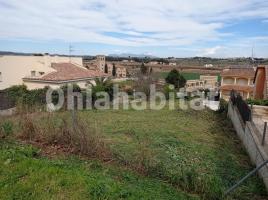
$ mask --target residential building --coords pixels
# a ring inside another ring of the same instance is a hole
[[[156,61],[151,61],[147,64],[152,65],[158,65],[158,62]]]
[[[198,80],[187,80],[186,84],[185,85],[186,91],[189,92],[193,92],[204,88],[204,84],[205,84],[203,80],[202,80],[196,79]]]
[[[218,88],[218,77],[216,76],[204,75],[200,75],[200,79],[192,80],[187,80],[185,87],[186,87],[186,91],[189,92],[198,91],[196,90],[205,89],[214,90]]]
[[[90,59],[84,58],[83,61],[83,66],[88,69],[91,70],[99,71],[103,73],[105,73],[105,66],[107,63],[108,73],[106,73],[110,76],[112,76],[113,67],[114,63],[106,62],[106,59],[104,55],[98,55],[97,54],[96,59]],[[126,78],[127,72],[127,71],[126,67],[122,66],[123,62],[120,63],[115,65],[115,70],[116,74],[115,77],[120,78]],[[125,60],[124,64],[125,66],[128,62],[128,60]],[[120,64],[122,65],[119,65]]]
[[[176,66],[177,65],[176,62],[170,62],[169,65],[172,66]]]
[[[5,89],[14,85],[20,85],[25,83],[23,78],[32,76],[39,77],[44,76],[42,75],[56,71],[51,67],[51,63],[66,63],[70,62],[78,66],[82,66],[82,57],[72,57],[52,56],[48,54],[43,55],[33,56],[18,56],[10,55],[0,56],[0,90]]]
[[[115,65],[115,71],[116,75],[114,75],[118,78],[126,78],[127,72],[126,67],[122,66],[119,66]],[[107,64],[108,68],[108,73],[111,77],[112,76],[113,66],[115,64],[111,63],[109,63]]]
[[[107,63],[108,70],[108,74],[112,76],[113,66],[115,64],[111,63]]]
[[[230,94],[231,91],[234,90],[240,93],[241,96],[245,99],[247,99],[253,96],[253,90],[254,86],[253,83],[255,71],[252,67],[248,68],[234,68],[224,69],[221,74],[221,78],[222,78],[221,82],[220,93],[221,98],[226,99],[224,100],[229,100]]]
[[[127,74],[126,68],[122,66],[117,66],[116,69],[116,77],[119,78],[126,78]]]
[[[35,71],[32,72],[30,76],[24,77],[23,80],[24,84],[29,88],[27,89],[34,89],[43,88],[46,86],[48,86],[52,88],[57,88],[66,84],[73,83],[77,84],[80,88],[86,88],[91,81],[94,81],[95,78],[108,77],[108,75],[102,72],[94,70],[89,70],[75,64],[69,63],[52,63],[50,67],[54,70],[53,71],[46,73],[42,75],[38,74],[37,75]]]
[[[96,59],[89,57],[91,58],[85,57],[83,59],[83,66],[88,69],[98,71],[104,72],[105,70],[106,59],[104,55],[98,55],[94,58]]]
[[[96,60],[91,58],[83,58],[83,65],[86,69],[93,70],[98,70],[98,66]]]
[[[204,75],[200,75],[200,80],[203,81],[204,81],[204,86],[207,88],[213,88],[218,87],[218,76]]]
[[[213,67],[213,64],[205,64],[204,67],[208,68]]]
[[[257,99],[268,99],[268,66],[258,66],[255,73],[254,82],[254,98]]]

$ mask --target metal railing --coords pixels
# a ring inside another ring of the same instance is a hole
[[[240,180],[234,185],[225,192],[224,195],[225,196],[229,195],[231,193],[237,188],[245,181],[260,170],[261,169],[268,164],[268,160],[264,161],[261,165],[258,166],[244,177]]]

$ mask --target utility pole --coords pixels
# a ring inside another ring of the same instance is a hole
[[[254,45],[253,43],[252,50],[252,55],[251,57],[253,68],[255,63],[254,54]]]
[[[71,110],[71,114],[73,129],[74,133],[76,130],[77,118],[77,114],[75,108],[75,98],[74,96],[70,97],[74,99],[72,99],[73,103],[72,106],[73,106]],[[71,45],[69,45],[69,63],[71,63],[71,58],[72,54],[74,51],[74,47]],[[71,87],[72,89],[73,91],[73,86]],[[70,87],[69,84],[68,87]]]
[[[71,56],[74,51],[74,47],[71,45],[69,45],[69,63],[71,63]]]

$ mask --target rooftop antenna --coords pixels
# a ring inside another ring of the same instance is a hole
[[[69,45],[69,63],[71,63],[71,56],[74,51],[74,47],[71,45]]]

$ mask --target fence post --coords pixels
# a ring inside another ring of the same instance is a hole
[[[265,142],[266,132],[267,126],[267,122],[264,122],[264,126],[263,135],[262,142],[262,146],[264,146]]]
[[[251,108],[250,106],[251,110],[250,108],[251,111],[250,116],[250,120],[252,123],[253,119],[253,104],[251,102]]]

